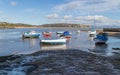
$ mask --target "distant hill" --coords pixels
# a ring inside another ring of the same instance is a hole
[[[38,26],[40,27],[68,27],[81,28],[89,28],[89,25],[77,24],[73,24],[61,23],[57,23],[55,24],[46,24]]]
[[[46,27],[68,27],[81,28],[89,28],[89,25],[76,24],[72,24],[62,23],[50,24],[36,25],[32,25],[19,23],[10,23],[4,22],[0,22],[0,28],[39,28],[43,27],[41,28]]]
[[[19,23],[12,23],[4,22],[0,22],[0,28],[18,28],[31,27],[38,27],[34,25],[25,24]]]

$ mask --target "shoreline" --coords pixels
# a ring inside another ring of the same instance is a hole
[[[26,67],[25,70],[21,71],[23,72],[27,75],[40,75],[38,74],[45,75],[50,75],[48,74],[55,75],[88,75],[119,75],[120,73],[120,58],[119,60],[120,54],[119,54],[116,56],[106,57],[98,55],[83,51],[75,49],[66,49],[64,50],[58,50],[40,51],[31,54],[23,55],[15,55],[8,57],[7,58],[7,59],[2,62],[0,62],[0,70],[6,70],[6,68],[10,68],[9,71],[11,71],[15,68]],[[14,67],[11,67],[11,65],[14,65]],[[27,68],[28,67],[30,68]]]

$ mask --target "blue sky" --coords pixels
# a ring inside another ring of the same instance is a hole
[[[15,23],[24,23],[36,25],[44,24],[49,23],[55,23],[59,22],[64,23],[62,22],[79,23],[84,23],[88,24],[91,23],[92,18],[94,18],[95,17],[97,22],[102,25],[106,25],[113,24],[115,25],[120,24],[120,0],[0,0],[0,21]]]

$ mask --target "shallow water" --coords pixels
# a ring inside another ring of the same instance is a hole
[[[119,52],[119,51],[112,50],[112,48],[119,48],[120,40],[120,39],[113,37],[109,37],[109,39],[107,43],[108,44],[100,45],[95,45],[93,40],[91,39],[93,38],[88,37],[88,33],[83,31],[82,31],[79,33],[77,33],[77,30],[79,29],[66,29],[68,30],[73,34],[71,34],[72,38],[69,41],[68,40],[66,45],[58,46],[40,46],[40,39],[44,39],[44,38],[41,34],[40,37],[37,39],[24,39],[24,40],[20,38],[21,33],[24,32],[28,31],[29,30],[34,30],[40,33],[42,33],[44,31],[50,30],[49,29],[31,28],[33,29],[26,28],[28,29],[0,29],[0,56],[4,56],[14,54],[27,54],[35,52],[42,50],[46,50],[51,49],[55,50],[56,49],[67,49],[71,48],[83,50],[99,54],[104,55],[112,55],[116,52],[120,53]],[[64,31],[65,29],[59,29],[55,28],[57,29],[52,29],[49,31],[53,32],[53,37],[51,38],[55,38],[57,37],[56,34],[57,31]]]

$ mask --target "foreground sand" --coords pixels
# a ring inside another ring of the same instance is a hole
[[[116,55],[117,56],[106,57],[100,56],[90,53],[74,49],[66,49],[68,50],[63,50],[41,51],[32,54],[26,55],[15,55],[9,56],[4,59],[1,58],[0,63],[0,71],[3,70],[7,70],[7,69],[12,72],[13,68],[18,68],[23,67],[25,68],[21,71],[25,72],[26,75],[119,75],[120,73],[120,54]],[[5,72],[4,71],[4,75],[6,74],[7,75],[7,72]],[[0,72],[1,75],[3,72]]]

